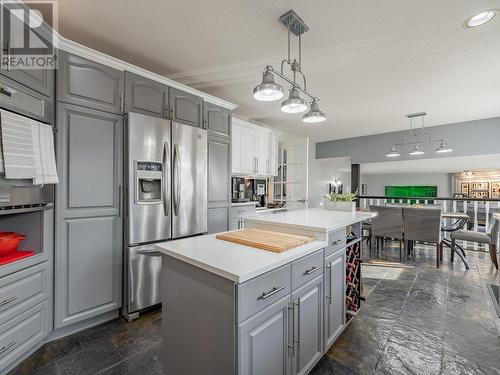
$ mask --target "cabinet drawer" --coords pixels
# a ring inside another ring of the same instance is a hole
[[[230,208],[230,212],[229,215],[230,219],[238,219],[238,218],[251,216],[255,214],[255,206],[253,205],[250,205],[246,206],[234,206]]]
[[[5,323],[9,320],[20,314],[50,297],[50,284],[48,263],[46,262],[12,274],[11,274],[0,279],[0,325]]]
[[[303,285],[323,273],[323,249],[314,253],[299,259],[293,262],[291,266],[291,285],[292,291],[299,287]]]
[[[331,254],[344,247],[345,247],[346,243],[346,238],[345,229],[343,228],[336,231],[329,232],[328,237],[328,245],[324,250],[324,255],[325,257]]]
[[[48,300],[26,311],[12,319],[8,322],[0,326],[0,369],[4,369],[11,364],[21,356],[39,343],[43,338],[47,336],[50,330],[50,300]]]
[[[270,305],[290,293],[290,265],[286,265],[277,269],[238,285],[237,289],[238,301],[238,322],[241,322],[257,312]]]

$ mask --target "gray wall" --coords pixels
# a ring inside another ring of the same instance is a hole
[[[422,147],[428,152],[420,156],[409,156],[410,145],[399,147],[401,156],[393,159],[386,158],[385,154],[393,143],[402,143],[404,136],[408,135],[408,131],[402,131],[359,137],[316,143],[316,158],[325,158],[351,156],[352,163],[361,163],[399,160],[436,158],[441,157],[464,156],[488,154],[494,154],[500,152],[500,117],[429,127],[425,129],[433,139],[445,138],[450,146],[455,150],[451,153],[439,154],[433,152],[438,145],[435,141],[432,145],[423,143]]]
[[[437,193],[438,197],[452,197],[452,174],[448,173],[414,173],[410,174],[375,174],[361,175],[361,184],[367,184],[367,196],[381,196],[385,195],[385,186],[437,186],[438,191]]]

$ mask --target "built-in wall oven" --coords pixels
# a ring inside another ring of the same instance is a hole
[[[158,242],[207,232],[207,134],[206,130],[140,114],[128,112],[127,116],[125,176],[126,180],[126,217],[125,228],[126,236],[124,284],[124,306],[123,315],[130,320],[136,318],[141,310],[160,303],[160,280],[161,258],[145,254],[154,250],[154,244]]]

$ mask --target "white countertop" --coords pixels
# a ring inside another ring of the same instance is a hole
[[[242,206],[249,206],[253,205],[254,206],[258,204],[260,202],[254,201],[250,201],[246,202],[243,202],[231,203],[231,206],[235,207]]]
[[[241,283],[314,252],[326,246],[326,242],[317,240],[293,249],[280,253],[276,253],[230,242],[216,239],[214,234],[163,242],[155,245],[155,252],[173,257],[238,283]],[[303,228],[326,232],[344,227],[374,216],[370,213],[329,211],[322,209],[308,209],[260,216],[244,219],[257,222],[272,223],[291,228],[293,234],[293,228]]]
[[[301,229],[311,229],[316,231],[329,232],[375,216],[373,213],[356,211],[352,212],[332,211],[321,208],[310,208],[312,209],[296,210],[276,213],[272,215],[254,216],[245,218],[245,222],[271,223],[280,226]]]
[[[296,248],[280,253],[276,253],[217,239],[213,234],[187,238],[159,243],[155,247],[156,251],[183,261],[238,283],[241,283],[286,264],[320,249],[326,246],[326,242],[314,241]]]

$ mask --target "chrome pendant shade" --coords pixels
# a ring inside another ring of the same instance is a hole
[[[274,76],[271,69],[266,69],[263,74],[262,83],[255,87],[253,91],[253,96],[256,100],[263,101],[273,101],[278,100],[282,98],[284,94],[283,88],[280,84],[275,83]]]
[[[295,86],[291,88],[289,98],[282,102],[281,106],[281,110],[286,113],[299,113],[303,112],[307,110],[307,102],[300,97],[300,92]]]
[[[307,91],[305,74],[302,72],[301,57],[301,35],[309,30],[308,26],[304,22],[292,9],[280,17],[280,21],[288,29],[288,55],[286,59],[282,60],[281,67],[279,71],[270,65],[266,66],[263,73],[262,83],[256,86],[253,91],[253,96],[256,100],[263,101],[273,101],[281,99],[284,93],[283,87],[276,83],[274,79],[275,75],[287,82],[291,85],[289,97],[281,103],[281,111],[292,114],[304,112],[308,110],[308,102],[300,96],[303,94],[311,99],[311,103],[309,111],[303,115],[303,122],[308,123],[314,123],[326,120],[326,114],[319,109],[319,99],[311,94]],[[298,59],[291,59],[290,48],[290,38],[292,33],[298,37]],[[289,67],[292,78],[288,78],[284,73],[284,66]],[[302,83],[297,82],[297,75],[300,75],[299,80]]]
[[[310,109],[307,113],[303,115],[303,122],[310,123],[318,123],[326,120],[326,116],[325,113],[320,110],[319,106],[319,102],[316,98],[311,102]]]
[[[393,144],[392,146],[386,154],[386,157],[391,158],[400,156],[400,153],[397,151],[396,146],[412,145],[412,147],[408,154],[411,156],[417,156],[425,154],[425,150],[421,146],[422,143],[428,143],[439,142],[439,147],[434,151],[437,153],[445,153],[452,152],[453,150],[444,139],[433,140],[429,134],[425,132],[424,117],[427,115],[426,112],[415,113],[406,115],[410,122],[410,134],[404,137],[404,142]],[[421,118],[421,129],[413,129],[413,119],[419,117]],[[408,141],[414,138],[414,141]]]

